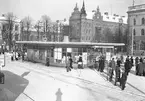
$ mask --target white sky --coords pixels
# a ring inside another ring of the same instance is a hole
[[[29,15],[31,17],[35,20],[33,21],[39,20],[41,16],[42,15],[46,14],[46,15],[50,16],[51,20],[54,21],[58,20],[62,20],[65,18],[68,20],[71,14],[72,13],[76,3],[78,3],[79,9],[82,7],[83,0],[0,0],[0,15],[9,12],[13,12],[17,17],[21,19],[22,18]],[[85,2],[85,6],[87,11],[91,12],[92,10],[96,9],[99,4],[100,8],[100,9],[102,13],[107,12],[109,12],[111,15],[111,7],[112,9],[112,14],[118,14],[123,16],[127,16],[126,11],[127,13],[128,7],[129,6],[131,6],[133,0],[84,0]],[[145,3],[145,0],[135,0],[135,4],[138,4]]]

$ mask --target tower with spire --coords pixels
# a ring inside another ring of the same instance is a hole
[[[74,9],[74,10],[71,15],[70,20],[75,19],[80,19],[80,16],[81,12],[80,12],[78,7],[76,2],[76,5]]]
[[[103,16],[101,16],[101,14],[99,6],[98,6],[96,11],[95,12],[94,17],[93,15],[93,20],[99,20],[97,21],[101,20],[102,21],[103,20]]]
[[[81,12],[79,10],[77,3],[76,4],[74,10],[71,15],[69,20],[69,24],[71,28],[70,37],[69,37],[71,41],[79,41],[80,31],[80,23],[81,19],[80,15],[81,17]]]
[[[87,14],[86,15],[85,4],[83,0],[83,5],[81,9],[81,18],[86,18]]]

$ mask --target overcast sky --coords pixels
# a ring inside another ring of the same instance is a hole
[[[20,19],[26,16],[30,16],[35,20],[33,21],[40,19],[41,15],[47,14],[51,19],[52,21],[61,20],[65,18],[68,20],[71,14],[72,13],[76,3],[78,3],[79,9],[82,7],[83,0],[0,0],[0,15],[9,12],[13,12],[16,16],[20,18]],[[100,8],[100,9],[102,13],[107,12],[111,13],[112,10],[112,14],[117,14],[123,16],[127,16],[126,11],[127,13],[128,7],[129,6],[131,6],[133,0],[84,0],[85,2],[85,6],[87,11],[90,12],[95,9],[96,9],[99,4]],[[145,0],[135,0],[135,4],[138,4],[145,3]]]

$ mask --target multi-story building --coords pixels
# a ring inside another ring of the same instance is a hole
[[[129,53],[131,53],[136,55],[140,55],[144,52],[145,48],[145,4],[140,5],[130,6],[128,9],[128,19],[129,33],[130,39],[133,39],[129,41],[129,47],[130,45],[129,50],[130,48]]]
[[[80,12],[79,9],[76,3],[76,7],[74,8],[74,12],[72,12],[72,13],[69,20],[69,26],[71,27],[70,36],[70,41],[87,42],[109,42],[111,41],[106,41],[106,37],[110,35],[110,34],[114,35],[118,29],[122,28],[122,33],[126,33],[125,32],[127,28],[127,18],[123,16],[115,15],[117,14],[111,15],[110,16],[107,12],[103,14],[101,14],[99,7],[98,5],[97,10],[95,10],[92,12],[86,12],[85,8],[85,4],[83,1],[83,5]],[[112,40],[113,42],[113,39]]]

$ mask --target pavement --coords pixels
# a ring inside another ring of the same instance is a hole
[[[107,81],[105,73],[100,73],[97,71],[87,68],[79,70],[78,69],[74,69],[73,68],[71,72],[66,72],[66,69],[61,67],[62,68],[56,67],[48,67],[42,64],[27,62],[22,62],[21,60],[17,61],[11,62],[9,57],[7,57],[6,67],[2,68],[5,75],[5,84],[0,84],[0,96],[0,101],[145,101],[145,93],[144,95],[145,88],[144,83],[145,85],[145,77],[143,77],[137,76],[132,73],[130,73],[128,78],[126,87],[124,91],[121,90],[118,86],[114,86],[111,82]]]

